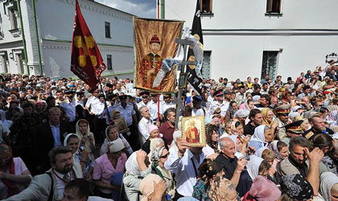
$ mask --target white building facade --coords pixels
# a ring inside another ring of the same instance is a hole
[[[75,0],[0,0],[0,73],[13,73],[39,75],[49,76],[53,78],[68,77],[76,77],[70,70],[71,43],[75,10]],[[134,66],[133,63],[134,54],[133,49],[133,15],[106,6],[90,0],[79,0],[82,13],[92,34],[98,45],[106,65],[107,69],[103,74],[108,76],[129,77],[133,77]]]
[[[260,78],[266,74],[273,78],[277,75],[282,75],[284,80],[289,76],[294,78],[308,69],[314,69],[316,65],[326,66],[325,56],[331,53],[338,52],[338,16],[336,12],[338,5],[338,1],[334,0],[319,1],[315,0],[201,0],[202,16],[201,17],[204,41],[205,57],[205,76],[216,79],[220,77],[226,77],[232,80],[239,78],[244,79],[248,76]],[[191,27],[196,5],[196,0],[162,0],[161,15],[168,19],[175,19],[184,20],[187,27]]]

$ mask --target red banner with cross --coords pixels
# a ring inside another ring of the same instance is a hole
[[[98,83],[102,72],[106,69],[106,65],[103,62],[102,56],[94,39],[89,29],[81,12],[78,0],[76,0],[75,10],[74,26],[72,42],[71,63],[71,71],[87,84],[89,85],[91,89],[95,89]]]

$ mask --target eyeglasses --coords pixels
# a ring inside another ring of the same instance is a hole
[[[165,154],[167,155],[160,156],[160,158],[167,158],[169,154]]]

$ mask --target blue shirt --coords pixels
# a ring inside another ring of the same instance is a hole
[[[133,105],[128,103],[124,109],[120,104],[116,105],[112,106],[114,107],[109,107],[108,111],[109,109],[111,114],[111,111],[119,111],[121,115],[125,120],[127,124],[128,127],[132,125],[133,121],[132,115],[135,115],[136,113],[134,109]]]
[[[60,127],[59,125],[57,126],[50,125],[52,133],[54,140],[54,147],[59,146],[61,146],[62,145],[61,140],[60,131]]]
[[[60,103],[60,108],[61,106],[64,110],[70,122],[71,122],[75,121],[76,117],[76,111],[75,109],[76,105],[75,101],[70,102],[72,103],[65,103],[67,102]]]

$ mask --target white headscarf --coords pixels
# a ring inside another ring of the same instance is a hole
[[[333,185],[338,183],[338,176],[331,172],[325,172],[321,174],[321,182],[320,186],[321,194],[326,201],[331,201],[331,190],[333,186]]]
[[[255,155],[259,157],[262,157],[262,152],[263,154],[264,150],[269,149],[267,147],[263,147],[261,148],[257,150],[256,149]]]
[[[263,160],[262,158],[255,155],[251,155],[249,160],[246,166],[247,168],[247,170],[249,174],[253,181],[258,175],[259,173],[259,167],[261,163]]]
[[[74,136],[76,136],[80,141],[80,138],[78,134],[73,133],[69,133],[69,135],[68,133],[64,140],[64,144],[63,142],[64,146],[67,146],[69,137]]]
[[[256,127],[254,131],[254,133],[251,139],[253,140],[262,141],[260,142],[265,142],[265,137],[264,133],[265,131],[266,125],[261,125],[257,127]]]
[[[134,152],[130,155],[125,164],[126,172],[126,173],[131,174],[137,176],[139,176],[141,173],[138,167],[137,158],[136,160],[137,152],[138,151]]]

